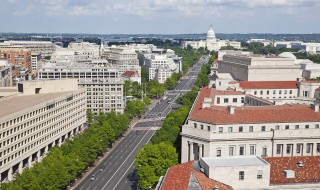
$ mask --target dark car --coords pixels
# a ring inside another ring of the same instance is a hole
[[[136,131],[136,135],[139,135],[141,133],[138,131]]]

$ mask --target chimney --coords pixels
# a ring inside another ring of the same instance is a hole
[[[235,107],[233,106],[228,106],[229,114],[234,114],[235,112]]]
[[[314,110],[315,112],[319,112],[319,104],[316,104],[315,102],[314,106]]]
[[[204,97],[204,100],[202,104],[202,109],[206,108],[210,108],[211,106],[212,101],[211,97]]]

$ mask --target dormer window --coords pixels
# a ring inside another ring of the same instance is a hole
[[[301,168],[304,166],[303,162],[301,161],[300,160],[297,164],[298,167]]]

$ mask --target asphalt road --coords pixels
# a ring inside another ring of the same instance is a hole
[[[197,76],[203,64],[208,62],[208,58],[204,59],[201,58],[195,65],[194,67],[190,68],[188,73],[180,79],[174,90],[168,91],[165,97],[154,106],[146,116],[146,118],[141,119],[140,122],[136,123],[132,131],[110,152],[108,156],[87,175],[74,189],[77,190],[137,190],[134,168],[133,169],[134,159],[138,150],[142,148],[142,145],[148,143],[152,136],[154,135],[155,131],[151,130],[153,127],[161,125],[163,121],[162,121],[172,110],[176,105],[175,100],[180,96],[191,90],[194,85],[195,85]],[[90,179],[95,173],[96,179],[92,181]],[[135,133],[139,131],[139,136]],[[143,130],[148,128],[149,130]],[[104,167],[101,171],[99,170]]]
[[[101,190],[124,189],[135,189],[134,176],[129,175],[133,168],[133,161],[135,157],[138,150],[142,148],[142,145],[148,143],[151,138],[155,132],[150,130],[141,130],[139,135],[136,134],[136,131],[131,131],[114,149],[100,164],[96,166],[94,170],[85,178],[82,181],[75,189],[78,190]],[[91,176],[95,174],[98,177],[93,181],[90,180]],[[100,169],[104,166],[105,167],[101,172]]]

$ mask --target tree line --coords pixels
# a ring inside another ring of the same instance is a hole
[[[1,184],[1,190],[24,190],[28,189],[33,190],[40,190],[67,189],[67,186],[73,182],[78,178],[82,176],[82,174],[88,167],[93,165],[94,161],[105,152],[107,148],[111,147],[113,142],[127,130],[130,121],[127,115],[123,114],[119,114],[112,112],[105,114],[101,112],[94,121],[92,112],[88,110],[87,115],[88,121],[92,122],[90,126],[77,136],[72,139],[67,139],[65,143],[60,146],[62,147],[57,146],[53,147],[42,161],[33,165],[33,167],[24,169],[22,174],[14,174],[14,180],[7,183]]]

